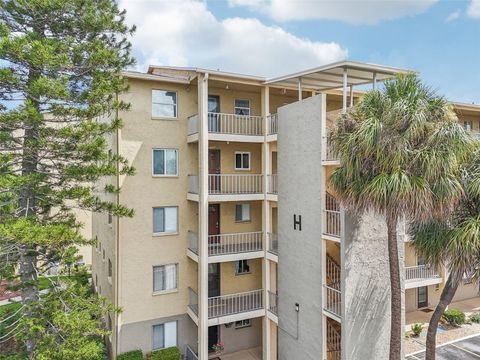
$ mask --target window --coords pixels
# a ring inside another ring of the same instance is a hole
[[[174,290],[177,288],[177,264],[169,264],[171,265],[153,266],[153,291],[158,292]]]
[[[472,122],[470,121],[464,121],[463,124],[465,130],[468,131],[472,131]]]
[[[177,149],[153,149],[153,176],[178,176],[177,169]]]
[[[235,99],[235,104],[234,108],[236,116],[237,115],[242,115],[249,116],[250,114],[250,100],[240,99]]]
[[[173,91],[157,90],[152,90],[152,117],[157,118],[177,118],[177,93]]]
[[[246,327],[250,327],[251,325],[251,323],[250,319],[244,319],[246,320],[236,321],[235,324],[235,329],[245,328]]]
[[[235,267],[236,275],[245,274],[251,273],[250,272],[249,260],[240,260],[238,262],[237,260]]]
[[[152,330],[153,332],[153,339],[152,350],[156,350],[170,347],[177,346],[177,321],[169,322],[162,324],[154,325]]]
[[[153,234],[169,234],[177,232],[177,217],[178,207],[154,207],[153,210]]]
[[[236,204],[235,211],[235,221],[238,222],[243,222],[250,221],[250,204],[246,203],[248,204]]]
[[[250,152],[235,152],[235,170],[250,170]]]
[[[113,271],[112,270],[112,263],[110,259],[108,259],[108,277],[111,278],[112,276]]]

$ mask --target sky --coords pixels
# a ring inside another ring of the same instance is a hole
[[[270,77],[287,74],[345,59],[405,68],[417,71],[427,84],[452,101],[480,104],[480,0],[119,0],[120,6],[127,10],[126,21],[137,26],[136,34],[132,39],[134,56],[137,60],[136,69],[145,72],[150,65],[190,66]]]

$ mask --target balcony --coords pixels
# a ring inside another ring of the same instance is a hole
[[[265,312],[263,302],[263,290],[261,289],[251,291],[208,298],[208,326],[220,325],[226,323],[264,316]],[[189,287],[190,297],[190,302],[188,306],[187,311],[192,318],[192,320],[198,324],[198,294]]]
[[[192,346],[188,345],[186,345],[185,350],[185,360],[198,360],[198,352],[194,350],[194,349]]]
[[[268,311],[269,311],[276,316],[278,316],[278,309],[277,305],[278,301],[278,294],[274,292],[270,291],[268,291]]]
[[[278,133],[278,115],[276,114],[270,114],[267,118],[267,141],[276,141],[276,136]]]
[[[207,115],[208,131],[208,139],[211,141],[226,141],[249,142],[264,142],[263,123],[263,116],[240,115],[225,113],[213,113],[209,112]],[[188,117],[187,132],[187,142],[194,142],[198,141],[199,123],[199,117],[198,114]]]
[[[405,289],[415,288],[419,287],[432,285],[441,283],[443,281],[438,271],[435,267],[428,265],[419,265],[417,266],[405,267]]]
[[[208,183],[209,201],[242,201],[263,200],[264,198],[262,182],[264,176],[260,174],[208,174]],[[198,175],[188,175],[188,191],[187,198],[190,200],[198,201],[199,187]]]
[[[324,216],[324,224],[323,231],[324,237],[330,240],[339,242],[341,235],[341,216],[340,205],[336,198],[332,195],[327,192],[326,194]]]
[[[267,194],[276,195],[278,194],[278,178],[277,174],[270,174],[272,175],[267,175]]]
[[[268,259],[277,263],[278,263],[278,235],[274,233],[268,232],[267,235],[267,246],[268,244],[267,250],[267,254],[266,254]]]
[[[329,316],[340,323],[341,315],[341,291],[333,287],[324,284],[324,309]]]
[[[329,132],[327,130],[327,133],[325,137],[324,135],[325,149],[325,153],[323,159],[322,159],[325,165],[338,165],[339,163],[339,156],[333,145],[333,143]]]
[[[341,329],[340,324],[334,322],[328,319],[326,326],[327,334],[326,333],[327,347],[327,360],[341,360]]]
[[[209,235],[208,238],[208,262],[213,263],[235,261],[248,259],[261,258],[264,256],[262,242],[263,238],[263,234],[260,230],[256,232],[234,233],[227,234]],[[194,232],[189,231],[189,247],[187,251],[187,255],[194,260],[198,262],[198,234]]]

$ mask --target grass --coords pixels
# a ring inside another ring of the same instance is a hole
[[[0,306],[0,318],[7,312],[12,311],[10,312],[14,312],[21,308],[21,306],[22,306],[20,302],[12,302],[14,303],[10,303]]]

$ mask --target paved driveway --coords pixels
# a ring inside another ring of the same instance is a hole
[[[436,355],[437,360],[455,360],[459,359],[464,360],[480,360],[480,335],[468,339],[462,340],[452,343],[438,347],[436,352],[437,356]],[[405,360],[421,360],[425,359],[425,352],[420,352],[422,353],[407,356]]]

